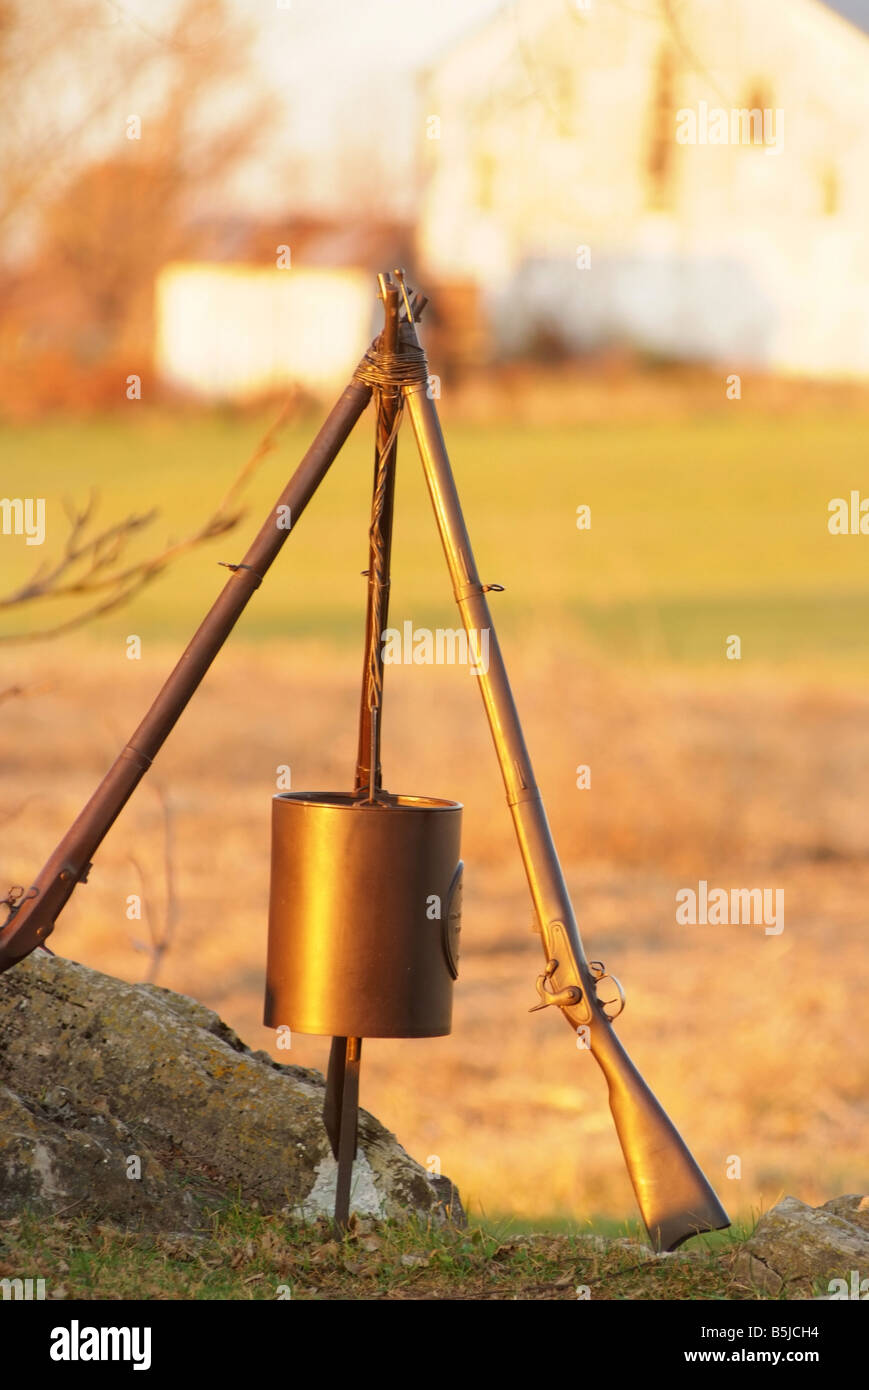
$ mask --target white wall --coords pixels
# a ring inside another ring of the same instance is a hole
[[[662,24],[657,7],[592,0],[587,12],[554,0],[523,0],[451,52],[429,75],[423,98],[426,112],[440,115],[441,140],[423,142],[428,174],[422,205],[420,256],[432,274],[475,276],[484,288],[499,343],[506,351],[520,347],[536,324],[560,325],[568,342],[584,347],[624,338],[660,352],[832,375],[869,375],[869,40],[815,0],[689,0],[675,8],[679,36]],[[743,107],[759,84],[783,113],[778,153],[755,147],[677,144],[673,128],[671,199],[665,208],[651,205],[647,172],[657,60],[665,43],[673,54],[675,107]],[[833,176],[838,186],[838,209],[830,216],[824,210],[824,182]],[[491,207],[481,206],[479,172],[490,168]],[[576,269],[576,246],[591,247],[591,270]]]
[[[156,366],[163,381],[201,397],[244,399],[292,382],[317,392],[329,392],[344,385],[370,342],[376,287],[367,273],[355,270],[269,269],[239,265],[171,263],[161,271],[156,286]]]

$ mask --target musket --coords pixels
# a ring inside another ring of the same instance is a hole
[[[610,1108],[639,1207],[654,1249],[671,1250],[696,1233],[728,1227],[730,1219],[678,1132],[620,1043],[600,990],[604,978],[612,982],[624,1007],[622,988],[600,963],[587,960],[524,738],[485,593],[501,586],[481,584],[435,406],[424,380],[405,387],[405,402],[414,432],[457,603],[467,635],[469,654],[479,653],[480,633],[489,632],[488,660],[474,666],[497,755],[547,963],[537,982],[538,1001],[533,1010],[556,1006],[603,1071],[608,1087]]]

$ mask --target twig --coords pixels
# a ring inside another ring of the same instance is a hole
[[[49,692],[55,688],[55,683],[50,681],[43,681],[23,685],[15,684],[0,691],[0,705],[10,699],[23,697],[29,695]]]
[[[85,540],[85,533],[94,516],[98,498],[93,490],[85,506],[77,507],[65,501],[70,530],[61,556],[53,566],[42,563],[22,587],[0,599],[0,610],[39,600],[103,594],[108,595],[67,620],[36,632],[0,634],[0,642],[20,643],[39,641],[71,631],[125,604],[184,553],[234,529],[245,513],[237,507],[239,497],[264,457],[274,448],[279,432],[298,406],[299,392],[294,388],[288,395],[276,419],[265,431],[218,506],[198,530],[180,541],[170,543],[156,555],[123,568],[117,567],[132,537],[152,524],[159,514],[157,508],[142,514],[132,514]]]

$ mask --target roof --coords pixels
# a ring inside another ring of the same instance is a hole
[[[869,0],[822,0],[826,7],[832,10],[869,35]]]

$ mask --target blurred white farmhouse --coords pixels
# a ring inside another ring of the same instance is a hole
[[[345,384],[372,338],[374,278],[362,269],[274,268],[232,263],[170,263],[159,274],[156,286],[156,368],[162,380],[176,389],[204,398],[249,399],[293,382],[318,394],[328,393]]]
[[[869,375],[869,38],[818,0],[513,0],[441,56],[424,76],[421,121],[425,174],[417,248],[425,276],[474,280],[481,289],[497,351],[510,353],[553,339],[571,351],[627,342],[648,353],[826,375]]]

